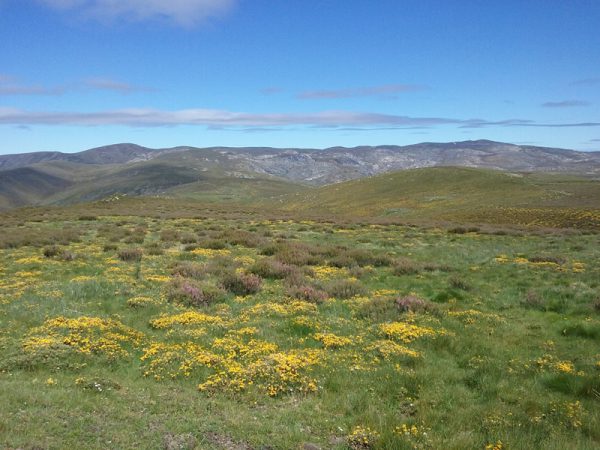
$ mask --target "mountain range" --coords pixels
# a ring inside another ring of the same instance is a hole
[[[227,147],[198,148],[183,146],[170,148],[152,149],[133,144],[117,144],[95,148],[77,153],[47,152],[0,155],[0,209],[39,204],[63,204],[102,199],[115,194],[180,196],[208,200],[244,200],[277,196],[301,192],[321,186],[378,175],[384,173],[409,169],[448,166],[490,169],[515,173],[539,172],[577,175],[594,179],[600,176],[600,152],[583,152],[564,149],[517,145],[484,140],[444,143],[423,143],[405,146],[385,145],[378,146],[334,147],[323,149],[250,147],[239,148]]]

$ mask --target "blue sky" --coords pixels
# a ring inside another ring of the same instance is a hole
[[[319,0],[0,0],[0,154],[47,150],[74,151],[117,142],[132,142],[151,147],[194,145],[313,147],[368,145],[480,139],[600,151],[600,2],[596,0],[454,0]]]

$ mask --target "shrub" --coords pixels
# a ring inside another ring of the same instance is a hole
[[[221,289],[217,287],[208,285],[200,285],[189,280],[185,280],[180,278],[174,280],[169,287],[168,294],[168,299],[187,306],[204,306],[222,300],[225,296],[225,292]]]
[[[301,285],[299,286],[292,286],[288,288],[287,293],[291,297],[313,303],[322,303],[328,298],[328,294],[324,291],[318,289],[313,286],[309,285]]]
[[[262,247],[261,248],[259,253],[262,255],[267,256],[272,256],[276,254],[279,248],[279,246],[272,243]]]
[[[344,268],[352,268],[357,267],[357,262],[352,257],[347,254],[341,254],[329,260],[329,265],[333,267]]]
[[[131,308],[139,308],[158,305],[160,302],[152,298],[140,296],[136,297],[134,297],[127,300],[127,306]]]
[[[69,228],[54,229],[48,230],[34,229],[2,228],[2,233],[0,233],[0,248],[16,248],[29,245],[34,246],[55,245],[68,245],[72,242],[81,242],[80,238],[81,230],[77,229]]]
[[[228,274],[237,268],[241,265],[240,263],[227,256],[218,256],[209,260],[206,266],[206,272],[221,278]]]
[[[533,256],[528,258],[528,261],[534,263],[553,263],[558,265],[562,265],[566,262],[565,258],[557,256]]]
[[[103,247],[103,250],[104,252],[115,251],[119,248],[118,247],[116,244],[110,243],[109,244],[105,244]]]
[[[283,279],[290,275],[293,270],[297,270],[294,267],[276,260],[268,258],[264,258],[257,261],[250,267],[249,271],[263,278],[274,279]]]
[[[333,280],[325,284],[324,290],[329,296],[341,299],[347,299],[356,296],[365,294],[366,290],[363,285],[359,282],[354,280]]]
[[[156,256],[161,255],[165,252],[164,251],[161,245],[157,242],[154,242],[147,245],[146,244],[145,250],[147,254]]]
[[[206,265],[192,262],[181,262],[174,267],[172,271],[172,275],[179,276],[187,278],[194,278],[199,279],[205,276],[207,268]]]
[[[543,298],[536,292],[530,289],[526,294],[522,302],[521,302],[523,306],[534,309],[545,310],[545,302]]]
[[[441,264],[431,263],[426,263],[422,265],[422,269],[427,272],[441,271],[442,272],[450,272],[453,270],[451,266]]]
[[[592,323],[579,322],[581,323],[571,323],[564,326],[561,333],[565,336],[575,336],[590,339],[596,339],[600,338],[600,326]]]
[[[362,278],[365,274],[373,272],[373,269],[368,269],[355,266],[357,267],[353,267],[348,270],[348,274],[350,277],[357,278],[357,279]]]
[[[192,244],[197,242],[197,238],[194,234],[190,233],[184,233],[180,238],[180,242],[183,244]]]
[[[400,297],[395,300],[395,304],[399,311],[404,312],[421,312],[430,311],[434,309],[434,305],[428,301],[419,297],[412,295],[408,295],[406,296]]]
[[[258,234],[251,232],[243,230],[233,230],[225,232],[221,235],[221,239],[222,239],[232,245],[237,245],[250,248],[255,248],[261,245],[263,240]]]
[[[462,290],[467,291],[471,289],[471,286],[466,281],[461,278],[457,276],[454,276],[449,279],[449,283],[452,288],[458,289]]]
[[[177,230],[171,229],[165,229],[161,231],[160,236],[160,240],[164,242],[173,242],[179,239],[179,233]]]
[[[57,256],[60,252],[61,251],[60,247],[59,247],[55,245],[51,245],[53,246],[45,247],[43,250],[43,255],[48,258],[51,258]]]
[[[91,215],[82,215],[77,219],[80,221],[95,221],[97,220],[97,216]]]
[[[401,258],[394,261],[392,268],[392,273],[397,276],[406,275],[410,275],[420,273],[421,269],[420,265],[409,259],[405,258]]]
[[[374,322],[379,322],[391,320],[396,317],[397,317],[398,313],[393,300],[387,297],[376,297],[366,302],[360,304],[356,312],[357,316],[362,319],[367,319]]]
[[[145,237],[145,233],[141,234],[136,233],[134,234],[130,234],[122,241],[128,244],[142,244],[144,241]]]
[[[63,250],[60,255],[60,259],[61,259],[64,261],[73,261],[76,257],[76,255],[72,252],[68,250]]]
[[[126,248],[128,249],[123,249],[118,252],[118,257],[123,261],[141,261],[143,253],[143,252],[141,248]]]
[[[308,284],[305,274],[298,270],[294,270],[287,275],[284,282],[287,287],[296,287]]]
[[[260,291],[262,283],[262,278],[254,274],[238,273],[234,272],[230,272],[225,274],[222,280],[223,287],[228,291],[237,295],[244,296],[254,294]]]
[[[355,249],[348,252],[348,256],[350,256],[357,264],[361,266],[370,265],[377,267],[381,267],[390,265],[392,261],[388,256],[364,250]]]
[[[468,232],[468,229],[464,227],[456,227],[452,228],[449,228],[447,232],[451,234],[464,234]]]
[[[322,258],[316,255],[317,252],[307,244],[295,242],[290,242],[279,245],[275,254],[275,258],[283,263],[298,266],[311,265],[315,265],[322,262]]]
[[[227,246],[226,242],[222,240],[218,239],[209,239],[198,242],[198,246],[207,249],[218,250],[225,249]]]

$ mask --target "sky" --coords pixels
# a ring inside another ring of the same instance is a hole
[[[600,151],[600,1],[596,0],[312,0],[0,0],[0,154],[45,151],[72,152],[119,142],[131,142],[154,148],[188,145],[200,147],[221,146],[326,147],[460,141],[478,139],[583,150]]]

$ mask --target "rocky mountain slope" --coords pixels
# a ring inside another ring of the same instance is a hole
[[[321,150],[316,149],[247,147],[243,148],[220,147],[198,148],[184,146],[164,149],[152,149],[132,144],[117,144],[92,149],[77,153],[45,152],[8,155],[0,155],[0,207],[4,208],[28,204],[73,202],[99,199],[117,192],[135,195],[185,195],[194,197],[216,193],[237,199],[252,179],[253,192],[270,196],[275,195],[280,187],[283,194],[311,186],[321,186],[406,169],[445,166],[484,168],[512,172],[570,173],[595,178],[600,175],[600,152],[580,152],[571,150],[517,145],[483,140],[446,143],[424,143],[406,146],[392,146],[333,147]]]

